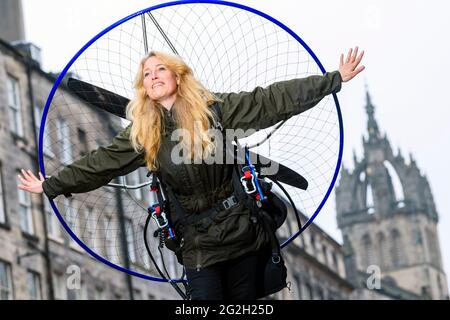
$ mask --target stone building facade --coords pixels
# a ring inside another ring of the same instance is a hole
[[[1,103],[0,136],[0,178],[1,182],[0,217],[0,270],[1,276],[0,297],[10,299],[49,298],[64,299],[128,299],[132,296],[136,299],[165,299],[177,297],[169,286],[156,282],[149,285],[150,281],[126,275],[99,262],[84,251],[62,228],[45,197],[24,192],[17,188],[18,181],[17,176],[21,168],[30,168],[35,174],[39,171],[37,141],[42,111],[56,77],[40,70],[39,63],[28,56],[27,43],[14,46],[0,39],[0,99]],[[73,107],[48,114],[44,139],[43,155],[47,170],[54,171],[88,151],[109,143],[108,139],[121,129],[120,123],[78,100],[61,86],[55,95],[53,104],[64,98],[65,106]],[[110,208],[110,212],[91,212],[91,220],[82,215],[89,209],[89,196],[82,198],[75,196],[68,198],[61,196],[55,199],[55,203],[66,222],[70,221],[69,213],[73,214],[75,224],[71,226],[77,237],[87,245],[94,246],[88,236],[96,240],[96,253],[107,259],[114,260],[114,255],[118,265],[126,266],[125,262],[117,259],[123,252],[124,245],[130,258],[128,268],[134,270],[142,269],[142,274],[149,273],[151,266],[143,256],[143,247],[139,238],[142,226],[132,223],[125,226],[124,233],[119,227],[120,222],[117,218],[108,225],[103,225],[103,218],[117,216],[116,193],[103,187],[95,196],[101,193],[108,202],[97,201],[96,206]],[[124,220],[133,221],[131,215],[130,198],[122,194]],[[109,228],[115,230],[115,243],[106,243],[107,234],[88,234],[93,230],[105,230]],[[85,141],[84,137],[89,137],[89,128],[96,131],[98,139]],[[79,108],[77,116],[68,117],[63,110],[75,112],[73,108]],[[87,126],[85,119],[97,124],[95,128]],[[107,247],[113,248],[113,252],[105,252]],[[89,221],[95,221],[90,230]],[[138,178],[145,175],[142,171]]]
[[[280,293],[275,295],[275,299],[290,300],[343,300],[351,299],[354,288],[352,284],[346,279],[346,273],[341,245],[338,243],[316,224],[312,223],[309,227],[290,243],[283,251],[288,272],[288,280],[290,285]],[[291,210],[288,215],[289,219],[279,231],[279,238],[283,242],[299,228]],[[300,220],[303,226],[307,220],[307,216],[301,215]]]

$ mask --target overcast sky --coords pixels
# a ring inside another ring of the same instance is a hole
[[[412,153],[419,167],[428,177],[440,217],[439,228],[441,245],[446,273],[450,277],[450,198],[447,193],[450,180],[450,141],[449,111],[450,103],[447,94],[450,70],[450,47],[448,42],[450,26],[450,4],[445,1],[433,1],[432,5],[424,1],[363,1],[351,0],[342,1],[241,0],[235,1],[267,13],[292,29],[311,47],[328,71],[337,69],[340,53],[357,44],[366,51],[364,62],[366,69],[363,74],[344,86],[338,96],[343,114],[345,135],[344,164],[352,168],[352,149],[360,158],[362,154],[361,136],[366,132],[365,97],[365,83],[367,83],[376,111],[376,117],[381,131],[386,132],[395,151],[399,146],[404,154]],[[82,46],[101,30],[127,15],[162,2],[137,0],[129,1],[95,0],[62,1],[54,0],[23,0],[27,39],[42,47],[43,67],[46,71],[57,71],[62,69]],[[341,241],[340,233],[337,229],[334,210],[335,205],[333,195],[315,221],[337,240]]]

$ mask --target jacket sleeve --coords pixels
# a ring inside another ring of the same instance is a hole
[[[135,151],[129,140],[131,125],[114,137],[111,145],[104,147],[102,146],[97,149],[90,152],[86,155],[78,160],[67,166],[56,175],[52,176],[44,181],[42,186],[45,194],[52,199],[61,194],[80,193],[91,191],[109,183],[115,177],[125,175],[145,165],[144,155]]]
[[[314,75],[303,78],[284,81],[274,83],[266,88],[257,87],[252,92],[228,93],[222,93],[216,94],[223,102],[221,107],[222,119],[222,124],[224,128],[247,130],[251,128],[257,130],[269,127],[277,123],[307,110],[319,103],[325,96],[331,93],[340,91],[342,83],[342,79],[338,70],[333,72],[329,72],[324,75]]]

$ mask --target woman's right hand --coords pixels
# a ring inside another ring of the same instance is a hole
[[[43,193],[42,183],[43,183],[45,179],[41,173],[40,171],[39,174],[40,179],[39,179],[33,174],[31,170],[27,170],[21,169],[22,176],[19,173],[18,177],[21,182],[18,186],[19,189],[29,192],[34,193]]]

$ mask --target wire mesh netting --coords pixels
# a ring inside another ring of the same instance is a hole
[[[303,45],[277,24],[255,13],[240,8],[209,3],[192,3],[165,7],[145,12],[121,23],[99,37],[80,54],[70,67],[67,74],[130,99],[134,96],[132,86],[139,62],[148,50],[177,52],[194,71],[197,78],[212,92],[231,92],[250,91],[259,86],[264,87],[275,82],[317,74],[321,74],[319,66]],[[121,267],[127,266],[122,241],[126,242],[131,271],[144,275],[157,276],[144,247],[143,226],[147,215],[146,208],[152,201],[147,186],[131,190],[119,190],[106,186],[86,193],[74,194],[71,198],[57,197],[55,202],[62,217],[74,234],[97,255]],[[284,184],[299,210],[308,217],[314,214],[330,186],[338,162],[339,146],[339,126],[337,109],[332,96],[327,96],[315,107],[286,121],[270,138],[253,150],[290,168],[304,176],[310,182],[307,192]],[[92,150],[110,143],[114,135],[127,124],[119,118],[89,105],[77,98],[61,82],[52,98],[45,121],[43,150],[46,175],[55,175],[65,166]],[[158,241],[153,236],[156,227],[153,223],[149,232],[153,253],[159,263],[165,261],[171,278],[177,278],[182,273],[170,251],[164,249],[162,256],[157,247]],[[129,185],[145,184],[147,180],[145,167],[118,179]],[[294,219],[291,225],[287,224],[279,231],[286,237],[299,230]],[[251,144],[273,131],[269,128],[241,141]],[[118,192],[121,196],[124,223],[119,220]]]

